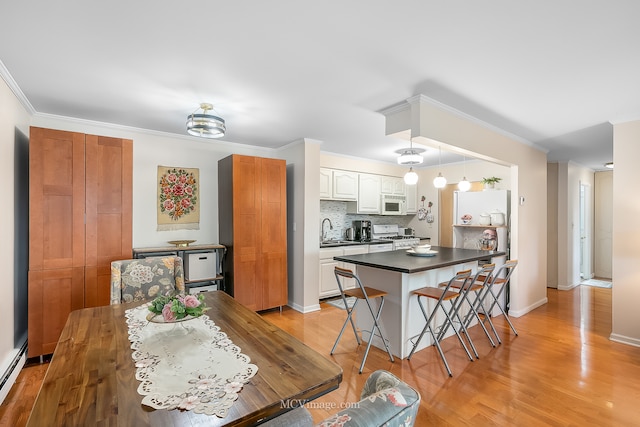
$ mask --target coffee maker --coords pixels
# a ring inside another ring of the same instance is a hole
[[[356,240],[363,241],[371,241],[371,236],[372,228],[371,221],[367,220],[358,220],[352,222],[356,231]]]

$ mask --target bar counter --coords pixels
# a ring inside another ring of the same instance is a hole
[[[392,354],[402,359],[407,357],[413,346],[412,342],[422,330],[425,321],[420,311],[416,298],[412,296],[411,291],[427,286],[435,286],[450,279],[459,271],[470,269],[475,273],[480,259],[495,262],[497,266],[504,262],[507,254],[503,251],[488,251],[432,246],[432,250],[438,253],[432,257],[410,255],[406,250],[334,257],[335,260],[357,265],[357,273],[364,285],[386,291],[385,304],[382,311],[380,325],[389,343]],[[364,303],[359,303],[356,312],[356,321],[364,339],[368,339],[368,333],[371,329],[372,323]],[[432,345],[426,334],[417,350]],[[375,336],[372,344],[378,347],[384,349],[381,341]]]

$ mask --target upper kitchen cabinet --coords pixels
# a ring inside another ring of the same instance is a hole
[[[285,160],[236,155],[232,155],[218,161],[218,183],[219,237],[220,243],[227,247],[227,257],[225,263],[225,289],[239,302],[256,311],[287,305],[287,241],[286,220],[287,216],[286,201],[286,164]]]
[[[320,198],[323,199],[352,201],[357,200],[358,192],[358,173],[349,171],[337,170],[325,168],[320,168]]]
[[[381,181],[381,194],[387,194],[405,196],[405,186],[404,179],[399,177],[386,176],[382,176]]]
[[[28,308],[28,338],[29,344],[28,357],[52,353],[69,313],[80,308],[109,304],[110,286],[110,261],[131,257],[132,231],[132,141],[70,132],[32,127],[30,131],[30,176]]]
[[[406,214],[416,214],[418,211],[418,196],[417,185],[405,185],[406,201]]]
[[[362,214],[380,214],[381,192],[381,185],[382,177],[379,175],[361,173],[358,177],[359,182],[358,191],[358,200],[356,204],[357,213]]]

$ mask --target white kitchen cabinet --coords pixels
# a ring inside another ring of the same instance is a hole
[[[406,197],[406,214],[416,214],[418,210],[418,196],[417,185],[405,185]]]
[[[339,291],[334,272],[335,266],[348,269],[356,272],[356,265],[354,264],[335,261],[333,257],[338,256],[368,253],[368,245],[359,245],[355,246],[350,246],[331,248],[320,248],[320,282],[319,297],[324,298],[339,295]],[[356,284],[354,279],[349,279],[344,282],[347,289],[355,288]]]
[[[358,173],[354,172],[337,170],[333,170],[333,191],[332,195],[333,199],[342,200],[357,200],[358,194]]]
[[[381,176],[372,174],[364,174],[360,173],[358,179],[359,185],[358,190],[357,213],[364,214],[380,214],[381,194]]]
[[[320,168],[320,199],[356,201],[357,200],[358,192],[358,173],[349,171],[337,170],[326,168]]]
[[[320,189],[319,188],[320,195],[320,199],[332,199],[333,175],[333,170],[325,168],[320,168],[320,179],[319,183]]]
[[[400,177],[386,176],[381,176],[381,194],[401,195],[401,196],[405,195],[405,186],[404,179]]]

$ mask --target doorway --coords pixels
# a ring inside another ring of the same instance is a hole
[[[579,233],[580,243],[579,247],[580,251],[580,279],[583,280],[592,278],[591,257],[591,243],[592,239],[591,234],[591,217],[589,208],[591,205],[590,186],[581,182],[580,184],[579,211]]]

